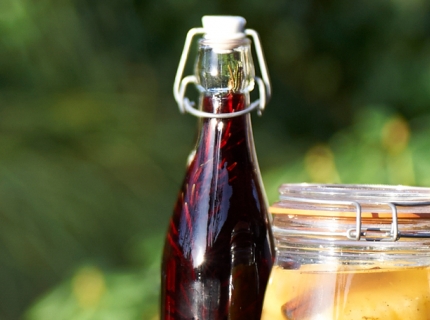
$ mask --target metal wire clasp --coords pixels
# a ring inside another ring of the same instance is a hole
[[[430,201],[416,202],[373,202],[374,205],[385,206],[389,207],[391,212],[391,223],[390,227],[384,228],[367,228],[362,226],[362,205],[357,201],[349,201],[341,200],[337,201],[333,200],[327,200],[303,198],[282,196],[282,200],[317,204],[332,205],[351,206],[355,208],[356,215],[355,226],[354,228],[350,228],[343,232],[338,233],[324,232],[300,231],[293,231],[292,234],[299,235],[332,236],[344,236],[348,239],[358,241],[362,239],[369,241],[389,241],[393,242],[398,240],[401,238],[430,238],[430,232],[401,232],[399,229],[397,207],[430,206]],[[273,227],[279,232],[279,228]]]
[[[194,37],[201,34],[205,34],[205,28],[192,28],[187,34],[174,82],[173,93],[181,113],[187,112],[199,117],[228,118],[243,115],[257,109],[260,116],[271,96],[271,86],[266,64],[260,41],[258,34],[255,30],[249,29],[244,30],[245,35],[250,36],[254,42],[262,78],[254,77],[254,81],[257,83],[259,90],[259,99],[251,103],[247,109],[225,114],[215,114],[201,111],[195,108],[196,104],[188,99],[185,95],[186,89],[189,84],[197,84],[197,79],[194,75],[190,75],[183,78],[184,71],[187,60],[190,47]]]
[[[347,238],[351,240],[360,240],[362,236],[368,241],[397,241],[399,238],[397,208],[393,203],[374,203],[376,204],[390,207],[392,215],[392,220],[390,228],[362,228],[361,217],[361,204],[355,201],[350,202],[356,207],[357,214],[356,215],[356,224],[355,228],[346,230],[346,234]]]

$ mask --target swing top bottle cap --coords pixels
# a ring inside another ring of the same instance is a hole
[[[202,18],[204,33],[204,39],[213,42],[226,45],[229,42],[242,39],[246,37],[245,32],[245,27],[246,21],[244,18],[237,16],[205,16]]]

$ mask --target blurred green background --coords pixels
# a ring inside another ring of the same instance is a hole
[[[430,186],[430,2],[423,0],[298,1],[284,0],[259,1],[135,0],[0,0],[0,319],[50,320],[77,319],[154,320],[158,318],[159,265],[164,234],[185,169],[185,160],[193,145],[197,120],[191,116],[180,115],[172,95],[172,85],[187,30],[201,25],[201,16],[208,14],[231,14],[245,16],[248,26],[260,33],[273,85],[273,97],[262,118],[253,116],[255,142],[268,197],[271,203],[277,199],[277,187],[284,182],[388,183]]]

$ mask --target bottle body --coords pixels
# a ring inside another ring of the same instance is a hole
[[[260,319],[264,293],[272,265],[272,254],[271,233],[265,196],[255,155],[249,113],[241,116],[223,119],[211,118],[201,118],[200,132],[194,154],[188,165],[186,175],[169,226],[164,250],[162,272],[162,302],[161,319],[197,319],[201,320],[236,319]],[[202,109],[207,112],[216,113],[227,113],[242,110],[247,107],[249,98],[247,93],[235,93],[231,92],[207,92],[202,99]]]

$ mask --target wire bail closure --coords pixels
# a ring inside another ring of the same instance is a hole
[[[401,238],[430,238],[430,232],[407,233],[399,231],[397,207],[407,207],[428,206],[430,205],[430,201],[416,202],[373,202],[373,204],[381,206],[389,206],[391,213],[391,224],[390,228],[366,228],[362,226],[362,205],[357,201],[352,201],[338,200],[340,201],[316,199],[301,198],[282,196],[282,200],[297,202],[316,204],[334,205],[351,206],[355,208],[356,215],[355,224],[355,228],[350,228],[343,232],[336,233],[328,232],[294,231],[290,230],[286,231],[281,228],[273,227],[275,232],[285,234],[324,236],[343,236],[350,240],[360,241],[363,237],[367,241],[384,241],[393,242],[397,241]],[[379,237],[372,237],[371,234],[379,234]]]
[[[271,86],[263,52],[258,34],[255,30],[249,29],[244,30],[245,35],[251,37],[254,42],[262,78],[254,77],[254,80],[258,86],[259,90],[259,99],[253,102],[244,110],[234,112],[230,113],[220,114],[211,113],[202,111],[195,108],[195,102],[189,100],[185,95],[188,84],[197,84],[197,79],[195,75],[190,75],[183,78],[183,75],[189,52],[193,38],[198,35],[205,34],[206,32],[205,28],[192,28],[187,34],[184,46],[175,78],[173,91],[175,100],[178,104],[179,109],[182,114],[186,112],[198,117],[219,118],[229,118],[243,115],[257,109],[258,115],[261,115],[264,110],[267,103],[271,96]]]

